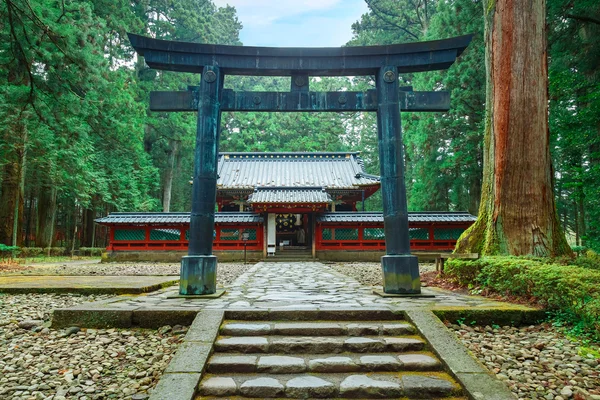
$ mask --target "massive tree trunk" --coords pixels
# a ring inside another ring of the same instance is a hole
[[[26,128],[23,123],[19,121],[11,127],[6,128],[5,134],[11,136],[16,141],[12,150],[7,157],[7,163],[3,166],[2,187],[0,201],[0,243],[21,246],[23,241],[22,229],[24,209],[24,203],[23,178],[25,158]]]
[[[486,124],[484,140],[484,172],[478,221],[460,237],[456,252],[477,252],[483,254],[529,255],[544,256],[573,255],[557,220],[554,196],[552,189],[552,171],[549,147],[546,38],[545,29],[545,0],[495,0],[483,2],[485,8],[487,89],[486,94]]]
[[[38,202],[38,207],[36,237],[36,247],[43,247],[41,248],[51,247],[54,230],[55,219],[57,208],[57,192],[55,187],[51,183],[45,184],[42,188]]]

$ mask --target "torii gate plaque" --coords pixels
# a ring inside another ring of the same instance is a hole
[[[315,112],[332,111],[377,111],[377,117],[386,253],[381,260],[384,276],[384,292],[394,294],[420,294],[420,280],[417,257],[410,254],[406,192],[404,179],[403,154],[400,111],[445,111],[449,109],[450,97],[448,92],[413,92],[411,88],[400,88],[397,74],[402,73],[447,69],[471,42],[471,35],[442,40],[383,46],[328,48],[273,48],[215,45],[167,41],[129,34],[129,38],[133,46],[151,68],[201,74],[200,85],[181,92],[151,92],[150,109],[154,111],[197,111],[198,115],[188,256],[183,257],[181,265],[180,295],[201,295],[215,293],[217,259],[212,253],[220,123],[221,111]],[[264,76],[291,76],[291,90],[287,92],[240,92],[222,89],[225,74]],[[363,92],[309,92],[309,76],[352,76],[357,75],[375,75],[376,89]]]

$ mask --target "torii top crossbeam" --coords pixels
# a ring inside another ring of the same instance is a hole
[[[219,66],[226,75],[290,76],[300,72],[315,76],[375,75],[381,66],[396,66],[399,73],[439,70],[449,68],[455,60],[466,48],[472,39],[472,34],[448,39],[392,45],[330,48],[283,48],[216,45],[160,40],[133,34],[129,34],[130,41],[137,53],[143,56],[148,66],[155,69],[185,72],[201,73],[204,66],[210,65]]]

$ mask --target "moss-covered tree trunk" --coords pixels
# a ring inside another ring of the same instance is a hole
[[[485,9],[487,90],[486,95],[486,123],[484,143],[484,172],[478,221],[460,237],[456,252],[477,252],[481,254],[496,254],[554,256],[572,254],[558,222],[552,188],[552,169],[549,149],[546,30],[545,14],[546,0],[492,0],[483,2]]]

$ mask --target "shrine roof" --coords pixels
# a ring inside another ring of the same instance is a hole
[[[330,203],[332,200],[330,195],[322,189],[318,188],[298,188],[275,187],[271,188],[257,188],[253,194],[248,198],[248,203],[253,204],[280,204],[284,203],[289,204],[301,204]]]
[[[155,225],[186,224],[190,224],[190,212],[114,212],[102,218],[96,219],[97,223],[105,225],[146,225],[150,224]],[[215,212],[215,223],[262,223],[263,219],[260,214],[248,212]]]
[[[358,152],[276,152],[272,153],[220,153],[219,157],[218,178],[217,186],[219,190],[235,189],[276,188],[280,189],[285,188],[342,189],[359,189],[366,186],[379,186],[379,176],[366,173],[363,162]]]
[[[409,212],[408,215],[409,222],[452,222],[474,222],[478,218],[467,212]],[[317,221],[320,222],[336,222],[341,223],[352,222],[361,223],[359,222],[383,223],[383,214],[380,212],[330,212],[318,216]]]

